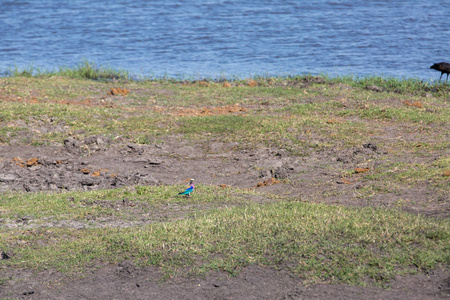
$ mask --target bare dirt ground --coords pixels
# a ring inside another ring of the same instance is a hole
[[[0,191],[12,190],[34,192],[39,191],[94,190],[135,185],[181,184],[190,178],[195,178],[198,183],[210,185],[224,185],[242,188],[254,188],[258,186],[261,191],[293,197],[300,197],[313,201],[352,206],[369,206],[398,207],[397,200],[406,198],[411,201],[402,204],[401,208],[407,211],[435,217],[448,217],[450,213],[449,195],[436,192],[432,186],[425,184],[421,186],[406,186],[395,193],[380,193],[368,201],[365,197],[358,197],[358,191],[373,182],[361,178],[362,174],[389,159],[391,162],[394,158],[385,156],[389,153],[375,142],[371,142],[349,149],[330,149],[309,153],[304,157],[294,157],[280,149],[261,148],[256,150],[239,150],[239,143],[226,143],[215,141],[188,143],[176,137],[169,138],[163,143],[149,145],[125,144],[114,142],[103,136],[92,136],[81,141],[70,137],[64,141],[64,145],[49,147],[37,147],[20,145],[0,146]],[[406,154],[401,157],[402,162],[417,162],[417,158]],[[442,152],[424,159],[430,161],[449,155]],[[350,175],[342,176],[342,169],[352,171]],[[271,178],[278,179],[272,182]]]
[[[216,142],[190,144],[173,137],[162,143],[150,145],[129,144],[110,140],[102,136],[93,136],[83,140],[67,138],[63,144],[50,147],[37,147],[20,145],[0,146],[0,191],[16,190],[34,192],[39,191],[90,190],[138,185],[178,184],[191,177],[201,184],[234,186],[242,188],[254,188],[260,183],[258,189],[271,193],[308,199],[319,202],[352,206],[372,206],[395,207],[397,199],[407,196],[411,201],[401,209],[434,217],[449,217],[448,195],[436,195],[431,187],[413,188],[394,194],[381,194],[371,201],[358,197],[358,190],[368,183],[354,175],[350,178],[342,178],[341,173],[332,169],[356,168],[369,159],[375,162],[386,153],[375,142],[344,150],[329,150],[302,158],[289,156],[285,151],[277,149],[239,150],[236,144]],[[434,299],[447,298],[450,294],[450,279],[448,270],[438,269],[425,275],[403,276],[391,281],[389,289],[343,285],[322,284],[305,286],[302,279],[285,272],[258,266],[251,266],[241,270],[236,277],[229,277],[226,273],[214,272],[199,278],[177,277],[162,283],[157,269],[153,267],[139,268],[128,260],[116,265],[105,265],[100,263],[81,278],[71,278],[52,270],[35,271],[29,270],[1,270],[3,278],[11,278],[4,284],[0,285],[0,297],[30,299]]]
[[[230,277],[226,274],[217,272],[210,273],[204,277],[198,278],[179,277],[160,283],[158,269],[153,267],[139,268],[129,261],[124,261],[116,265],[104,266],[87,274],[84,278],[72,280],[65,279],[63,275],[50,270],[35,272],[24,270],[7,271],[8,275],[15,278],[0,292],[0,297],[5,296],[24,299],[281,299],[418,299],[448,299],[449,289],[449,278],[446,272],[442,270],[436,270],[426,275],[419,275],[395,278],[391,283],[390,289],[344,285],[338,285],[320,284],[305,286],[301,279],[292,276],[284,271],[278,271],[268,268],[256,266],[247,267],[235,277]],[[55,282],[50,287],[46,282]]]

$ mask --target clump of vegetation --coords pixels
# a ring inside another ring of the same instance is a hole
[[[126,71],[117,70],[110,68],[96,66],[94,63],[84,60],[77,65],[73,68],[67,67],[59,67],[59,69],[55,71],[48,71],[28,65],[27,67],[21,70],[16,67],[15,69],[7,71],[6,74],[12,77],[42,77],[61,76],[71,78],[83,79],[96,80],[109,80],[113,79],[120,80],[126,80],[130,79],[130,74]]]
[[[86,60],[80,63],[77,67],[73,68],[61,68],[53,75],[62,76],[66,76],[70,78],[89,79],[97,80],[114,79],[120,79],[125,80],[130,78],[129,72],[125,71],[119,71],[109,68],[99,67],[92,63]]]

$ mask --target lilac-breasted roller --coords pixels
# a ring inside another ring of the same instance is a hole
[[[195,185],[194,183],[194,179],[191,179],[190,181],[189,188],[188,188],[184,191],[179,193],[178,195],[187,195],[187,197],[190,197],[190,195],[194,190]]]

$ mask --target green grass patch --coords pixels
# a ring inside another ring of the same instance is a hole
[[[69,191],[58,193],[49,192],[27,193],[5,193],[0,196],[1,216],[12,221],[27,216],[34,220],[68,220],[72,219],[83,220],[86,216],[99,217],[116,215],[121,216],[124,212],[116,209],[124,199],[144,206],[138,206],[142,212],[148,212],[152,209],[174,203],[180,207],[193,205],[208,204],[214,206],[227,204],[243,204],[247,202],[245,198],[246,192],[239,191],[232,189],[225,189],[215,186],[197,185],[195,197],[189,198],[176,195],[186,187],[179,185],[177,186],[138,186],[125,188],[85,192]]]
[[[365,88],[374,85],[384,90],[384,91],[405,94],[417,94],[425,92],[432,92],[442,94],[448,93],[450,89],[450,85],[446,83],[442,83],[438,81],[430,82],[412,78],[398,78],[392,77],[372,76],[358,77],[350,75],[346,76],[340,76],[333,78],[326,78],[332,82],[348,84],[355,87]]]
[[[338,113],[342,116],[357,115],[362,118],[377,120],[389,120],[397,122],[403,122],[422,123],[426,124],[439,123],[444,123],[448,121],[448,116],[450,112],[448,108],[442,110],[442,112],[437,114],[432,111],[420,110],[416,108],[411,108],[409,107],[405,108],[383,107],[378,106],[369,104],[367,108],[352,110],[348,110]]]
[[[381,165],[377,168],[376,172],[365,175],[364,178],[377,181],[386,181],[386,180],[412,186],[427,182],[439,187],[448,188],[449,182],[448,176],[444,176],[444,172],[450,169],[450,157],[444,157],[429,163],[413,163],[415,164],[401,162],[389,163]]]
[[[142,265],[152,265],[160,267],[167,276],[179,275],[178,270],[189,270],[194,273],[202,273],[211,270],[222,270],[234,275],[243,267],[254,264],[258,264],[291,271],[310,282],[335,281],[353,284],[366,284],[368,280],[381,285],[396,275],[432,269],[438,265],[449,263],[449,221],[430,219],[397,211],[369,208],[350,208],[306,203],[295,201],[283,201],[264,205],[251,204],[242,206],[214,209],[192,218],[152,224],[147,226],[116,229],[103,228],[78,230],[70,229],[1,230],[0,247],[14,252],[14,257],[0,263],[12,267],[53,268],[69,272],[82,270],[96,261],[116,263],[124,259],[132,259]]]

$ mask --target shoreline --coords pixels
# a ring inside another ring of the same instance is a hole
[[[421,84],[428,86],[444,85],[448,83],[444,81],[439,81],[438,77],[435,79],[430,75],[428,80],[418,78],[402,76],[368,75],[340,74],[342,75],[316,74],[307,73],[301,74],[286,74],[280,75],[262,74],[246,75],[242,76],[236,75],[229,75],[203,76],[198,74],[173,76],[163,75],[136,75],[126,70],[118,69],[102,66],[98,66],[94,63],[86,60],[84,60],[73,67],[57,67],[52,70],[41,69],[30,65],[21,68],[17,67],[6,70],[0,71],[0,78],[17,77],[42,77],[61,76],[73,78],[80,78],[100,80],[129,80],[138,82],[145,81],[158,81],[165,80],[174,82],[193,81],[208,81],[217,82],[230,81],[261,80],[287,80],[316,77],[319,77],[327,81],[341,83],[369,81],[390,81],[400,85],[403,82],[410,82],[416,84]]]

